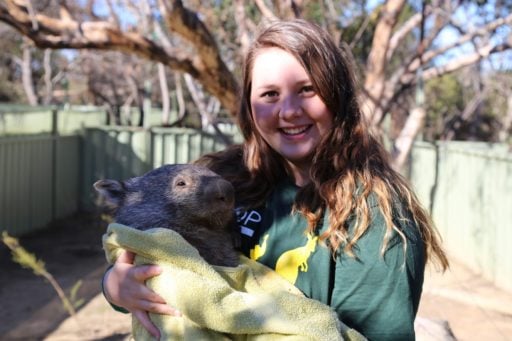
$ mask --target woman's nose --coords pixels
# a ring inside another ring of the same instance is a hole
[[[282,100],[279,116],[284,119],[288,119],[292,118],[296,116],[300,113],[301,109],[301,103],[299,99],[295,96],[293,95],[288,95]]]

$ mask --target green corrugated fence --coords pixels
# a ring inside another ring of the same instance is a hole
[[[223,149],[227,146],[223,140],[212,134],[191,129],[179,128],[155,128],[149,129],[120,127],[86,128],[82,136],[24,135],[0,138],[0,230],[7,230],[10,234],[19,236],[43,227],[52,220],[70,215],[81,209],[93,209],[95,196],[92,185],[96,180],[105,178],[124,179],[142,174],[151,169],[167,163],[187,163],[206,153]],[[232,140],[237,140],[231,131],[225,134]]]
[[[42,227],[53,220],[73,214],[78,210],[79,187],[80,143],[80,138],[76,136],[28,135],[29,136],[5,137],[0,139],[0,230],[5,230],[14,235],[21,235]]]
[[[105,124],[106,118],[106,112],[104,108],[92,106],[75,106],[60,108],[53,106],[41,106],[33,107],[25,105],[16,105],[0,104],[0,135],[40,134],[43,133],[58,133],[62,135],[71,135],[75,134],[85,127],[91,127]]]
[[[108,116],[106,107],[83,105],[47,106],[34,106],[15,104],[10,104],[0,103],[0,136],[5,135],[33,134],[57,132],[62,135],[76,134],[84,128],[101,126],[107,123]],[[138,108],[132,107],[123,107],[121,115],[124,127],[138,124],[140,113]],[[145,112],[145,127],[162,126],[162,110],[159,108],[148,108]],[[169,124],[177,120],[177,112],[171,110],[169,113],[169,121],[165,124]]]
[[[226,147],[225,142],[216,135],[199,130],[184,128],[153,128],[149,129],[131,128],[102,127],[85,129],[84,144],[84,162],[82,182],[83,194],[81,201],[84,207],[89,207],[95,194],[92,190],[92,185],[96,180],[105,178],[124,179],[143,174],[149,170],[165,164],[186,163],[194,160],[206,153],[222,150]],[[239,139],[232,130],[224,134],[234,142]]]
[[[204,153],[221,150],[226,146],[224,141],[213,134],[190,129],[176,128],[154,128],[150,129],[105,127],[85,129],[82,136],[31,135],[0,138],[0,230],[7,229],[12,235],[21,235],[42,227],[52,220],[72,214],[81,208],[92,209],[95,196],[92,185],[96,180],[104,178],[126,179],[167,163],[185,163],[195,159]],[[464,142],[440,142],[433,144],[418,142],[414,146],[411,156],[410,175],[412,183],[421,201],[431,211],[449,253],[502,288],[512,291],[512,218],[512,157],[507,145]],[[240,138],[236,131],[227,130],[228,136],[237,143]]]
[[[412,153],[411,180],[423,204],[430,209],[434,220],[443,238],[445,246],[451,255],[503,288],[512,291],[512,155],[506,145],[466,142],[437,142],[436,144],[416,143]]]

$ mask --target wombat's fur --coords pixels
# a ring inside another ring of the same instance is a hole
[[[230,266],[238,266],[238,254],[234,247],[235,214],[234,209],[234,190],[232,185],[215,173],[204,167],[188,164],[166,165],[151,171],[141,176],[122,181],[112,180],[99,180],[93,186],[104,200],[104,205],[113,210],[112,214],[116,222],[142,230],[157,227],[168,228],[177,232],[193,246],[207,262],[213,265]]]

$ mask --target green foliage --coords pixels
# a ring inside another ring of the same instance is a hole
[[[429,80],[425,85],[425,91],[426,97],[430,99],[428,106],[428,112],[433,117],[448,110],[453,111],[459,111],[463,109],[464,102],[463,99],[463,89],[455,74],[448,74],[436,79]]]
[[[341,39],[344,42],[348,44],[353,44],[351,51],[356,61],[361,64],[364,65],[371,49],[373,37],[377,22],[378,16],[379,16],[380,6],[378,6],[370,13],[363,13],[352,20],[348,26],[342,28]],[[364,31],[360,32],[362,25],[366,25]]]
[[[69,299],[75,309],[83,305],[85,301],[83,298],[79,298],[78,296],[78,292],[81,287],[83,283],[83,281],[82,280],[78,280],[72,287],[70,290]]]
[[[323,6],[320,2],[321,1],[314,0],[316,1],[309,1],[304,4],[303,13],[303,17],[307,20],[314,21],[312,22],[321,23],[324,19],[325,21],[325,15],[324,11]]]
[[[425,127],[425,139],[432,140],[449,138],[455,140],[472,140],[494,142],[500,141],[500,131],[504,128],[502,122],[507,111],[507,84],[511,84],[506,72],[485,76],[479,90],[473,82],[467,80],[467,75],[461,72],[450,74],[430,80],[425,84],[426,104],[427,115]],[[478,90],[483,97],[481,102],[472,102],[478,95]],[[502,135],[507,132],[501,132]]]
[[[15,61],[16,56],[21,55],[21,36],[8,26],[0,22],[0,35],[2,38],[2,48],[0,51],[0,102],[21,102],[24,100],[23,91],[20,78],[21,74],[19,65]]]
[[[44,276],[45,273],[47,273],[45,266],[45,264],[42,260],[38,260],[35,255],[30,253],[21,247],[17,239],[8,235],[8,233],[4,231],[2,234],[2,240],[5,245],[11,250],[12,256],[13,261],[25,268],[33,271],[36,275],[40,276]]]
[[[463,88],[455,74],[448,74],[441,77],[427,81],[425,85],[426,108],[427,114],[424,131],[426,140],[436,140],[441,138],[446,123],[452,116],[460,114],[464,108],[464,103]]]
[[[41,260],[37,259],[35,255],[30,253],[20,245],[18,239],[9,236],[7,232],[3,230],[2,235],[2,241],[11,251],[13,261],[25,268],[32,270],[36,275],[44,277],[51,284],[61,300],[64,307],[71,316],[76,316],[76,309],[84,303],[84,299],[77,299],[77,293],[83,281],[78,281],[71,289],[69,298],[65,295],[64,291],[51,274],[46,270],[45,263]]]
[[[404,38],[401,42],[397,47],[395,51],[388,67],[388,70],[395,70],[401,68],[405,62],[409,60],[413,57],[417,55],[418,51],[418,47],[420,38],[420,31],[419,27],[414,29],[408,34]],[[405,4],[405,5],[398,18],[397,27],[401,27],[405,23],[413,16],[419,12],[421,12],[421,5],[414,7],[410,4]]]
[[[0,71],[0,102],[23,103],[25,100],[20,83],[16,83],[11,80],[6,68],[1,66]]]

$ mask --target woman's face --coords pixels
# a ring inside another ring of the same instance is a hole
[[[333,125],[333,116],[315,90],[307,73],[297,59],[289,53],[279,48],[267,48],[260,51],[255,58],[252,71],[252,84],[250,98],[251,108],[254,122],[258,131],[264,140],[278,153],[289,162],[292,167],[308,170],[311,163],[311,159],[322,137],[330,131]]]

